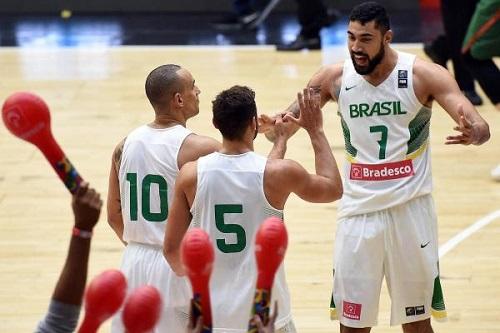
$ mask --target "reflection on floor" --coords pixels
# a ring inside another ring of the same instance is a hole
[[[151,45],[272,45],[293,40],[300,29],[294,13],[273,13],[257,30],[218,31],[210,24],[220,15],[208,14],[170,14],[77,15],[64,19],[58,16],[26,16],[0,15],[0,46],[58,46],[62,47],[87,46]],[[421,42],[429,27],[437,24],[422,24],[420,13],[397,12],[392,14],[392,27],[395,32],[395,42]],[[345,42],[345,27],[348,21],[346,12],[340,20],[322,31],[322,45],[341,44]],[[440,18],[435,15],[423,15],[421,16],[434,22]]]

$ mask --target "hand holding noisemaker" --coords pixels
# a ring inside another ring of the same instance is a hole
[[[16,136],[37,146],[42,152],[70,192],[74,194],[82,180],[81,177],[66,156],[52,135],[50,124],[50,113],[47,105],[41,98],[33,94],[26,92],[17,92],[8,97],[4,103],[2,109],[2,117],[5,124],[9,131]]]
[[[181,244],[181,258],[188,277],[191,283],[193,292],[193,319],[194,324],[200,315],[203,316],[203,325],[202,332],[207,333],[212,331],[211,305],[209,290],[209,281],[212,270],[214,258],[214,250],[207,233],[201,229],[197,228],[193,228],[186,233]]]
[[[126,278],[121,271],[110,269],[95,277],[89,285],[85,294],[85,317],[77,333],[96,333],[101,324],[119,310],[125,298],[127,286]]]
[[[288,241],[286,228],[282,220],[276,217],[270,217],[265,220],[259,228],[256,235],[255,246],[255,251],[258,274],[256,288],[248,330],[248,332],[257,332],[257,328],[253,321],[253,316],[258,315],[264,325],[267,325],[269,318],[269,313],[271,297],[271,290],[273,285],[275,274],[283,259],[286,251]]]

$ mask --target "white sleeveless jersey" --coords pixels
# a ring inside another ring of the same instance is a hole
[[[125,140],[119,172],[120,193],[122,213],[124,225],[123,239],[127,242],[135,242],[159,246],[163,246],[164,235],[168,213],[168,206],[172,199],[175,180],[179,172],[177,158],[180,147],[191,131],[180,125],[162,129],[155,129],[146,125],[138,128],[131,132]]]
[[[348,160],[343,169],[344,193],[339,206],[339,217],[351,216],[386,209],[403,203],[415,197],[430,193],[432,188],[429,141],[429,131],[431,110],[418,101],[413,88],[413,64],[416,56],[398,51],[398,60],[396,66],[385,81],[375,87],[365,80],[361,75],[357,74],[350,58],[344,62],[341,90],[339,97],[339,111],[345,142],[346,155]]]
[[[283,212],[272,207],[265,197],[263,184],[264,172],[267,159],[253,152],[249,152],[239,155],[227,155],[216,152],[199,159],[197,167],[197,185],[196,194],[191,209],[193,227],[200,227],[208,233],[214,246],[215,256],[214,266],[210,281],[210,289],[214,332],[247,332],[256,284],[257,273],[254,248],[254,238],[259,227],[266,218],[272,216],[283,217]],[[279,313],[276,323],[276,328],[284,327],[291,319],[289,293],[286,283],[283,263],[277,271],[272,291],[272,305],[276,299],[279,304]]]

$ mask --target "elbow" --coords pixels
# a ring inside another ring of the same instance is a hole
[[[164,243],[163,251],[163,255],[169,265],[172,266],[172,256],[173,252],[171,248],[168,244],[169,243]]]
[[[337,183],[335,195],[335,199],[334,199],[335,201],[341,199],[343,195],[343,186],[341,181],[338,185]]]
[[[489,125],[485,122],[485,128],[482,142],[481,143],[481,144],[487,142],[490,138],[491,134],[490,133]]]
[[[342,197],[343,193],[343,186],[341,182],[340,183],[334,184],[331,187],[330,191],[328,191],[328,196],[326,201],[324,202],[333,202],[338,200]]]

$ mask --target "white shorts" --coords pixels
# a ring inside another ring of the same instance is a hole
[[[152,333],[185,333],[189,316],[189,312],[190,300],[192,296],[191,289],[189,282],[186,277],[178,277],[171,269],[163,255],[161,247],[130,242],[127,246],[124,252],[122,261],[121,270],[127,278],[127,292],[128,296],[135,288],[145,285],[151,285],[157,288],[162,296],[163,310],[159,321]],[[111,328],[111,333],[121,333],[125,332],[121,317],[122,309],[113,317]]]
[[[356,328],[371,327],[376,326],[377,322],[379,301],[382,281],[385,276],[391,299],[391,326],[428,319],[432,315],[439,319],[447,317],[439,277],[438,256],[437,221],[432,195],[425,195],[411,200],[401,205],[377,212],[346,217],[339,220],[335,244],[333,293],[330,307],[332,319],[339,319],[344,326]]]

